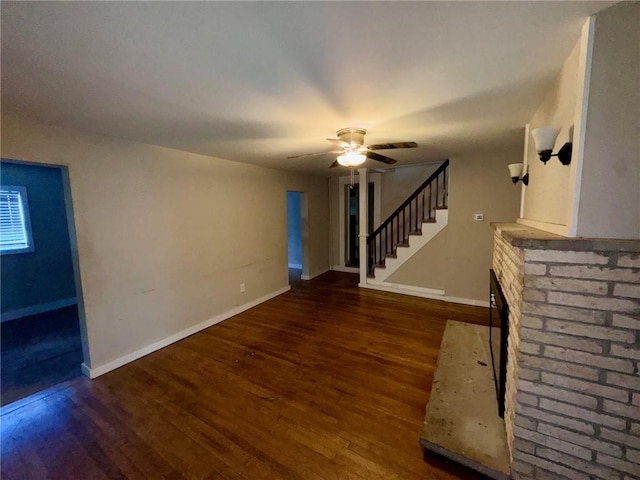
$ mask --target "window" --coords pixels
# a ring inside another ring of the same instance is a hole
[[[25,253],[34,251],[26,190],[25,187],[15,186],[0,186],[0,254]]]

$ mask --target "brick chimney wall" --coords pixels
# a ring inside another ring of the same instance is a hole
[[[581,240],[536,238],[536,233],[513,224],[497,224],[496,229],[493,266],[510,308],[505,424],[512,461],[513,479],[584,479],[599,478],[617,480],[640,479],[640,241]]]

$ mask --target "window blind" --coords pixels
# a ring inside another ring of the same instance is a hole
[[[2,187],[0,190],[0,251],[24,250],[30,247],[26,222],[25,207],[23,203],[23,196],[20,189],[8,187]]]

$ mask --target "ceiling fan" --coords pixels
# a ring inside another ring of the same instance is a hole
[[[369,145],[364,145],[364,136],[367,130],[360,128],[349,127],[338,130],[336,133],[337,138],[327,138],[327,140],[341,147],[333,151],[298,155],[287,157],[290,159],[312,156],[331,154],[342,154],[331,164],[330,168],[341,166],[354,167],[363,163],[367,158],[385,163],[389,165],[395,164],[397,160],[388,157],[375,152],[375,150],[395,149],[404,148],[417,148],[417,142],[404,142],[388,143]]]

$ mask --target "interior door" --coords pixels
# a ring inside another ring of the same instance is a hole
[[[345,217],[347,223],[346,228],[347,236],[345,258],[347,267],[359,267],[359,184],[345,186],[345,203],[347,210]],[[374,208],[374,194],[375,190],[373,181],[368,184],[368,233],[373,232]]]

